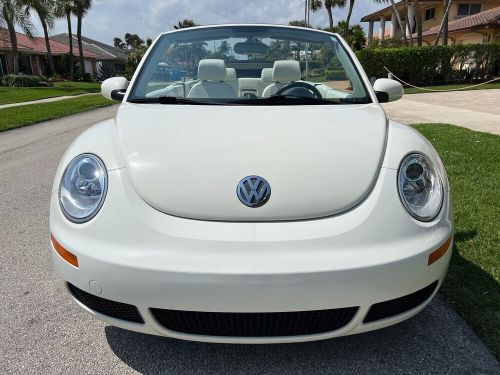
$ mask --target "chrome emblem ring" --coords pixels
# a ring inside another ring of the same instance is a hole
[[[238,183],[237,190],[237,195],[240,201],[245,205],[252,208],[256,208],[266,204],[269,199],[271,195],[271,188],[268,182],[263,178],[259,176],[252,175],[244,178]]]

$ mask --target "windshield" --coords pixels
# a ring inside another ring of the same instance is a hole
[[[132,102],[150,102],[190,104],[344,104],[370,103],[371,99],[361,78],[349,55],[335,35],[311,30],[282,27],[258,26],[225,26],[221,27],[188,29],[162,35],[154,46],[142,68],[128,99]]]

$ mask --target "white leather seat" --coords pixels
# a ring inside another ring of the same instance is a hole
[[[262,97],[262,95],[266,87],[270,85],[273,81],[272,80],[273,68],[264,68],[261,72],[261,78],[241,78],[237,81],[239,81],[239,88],[238,95],[242,97],[244,93],[252,93],[258,96],[258,97]]]
[[[261,76],[258,87],[258,96],[262,98],[265,89],[273,82],[272,75],[273,77],[273,68],[263,68],[261,72]]]
[[[301,80],[301,74],[300,65],[298,61],[292,60],[279,60],[274,62],[272,78],[274,82],[266,87],[262,95],[264,97],[268,97],[272,95],[275,95],[278,90],[286,86],[292,82]]]
[[[227,72],[224,60],[220,59],[204,59],[199,61],[198,72],[198,78],[200,81],[193,86],[188,95],[188,98],[236,98],[236,93],[232,86],[226,82],[227,76]]]
[[[232,68],[226,68],[226,82],[233,87],[233,89],[235,92],[236,94],[238,91],[238,81],[237,76],[236,69]]]

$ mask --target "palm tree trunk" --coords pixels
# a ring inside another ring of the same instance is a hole
[[[6,24],[7,23],[10,40],[12,48],[13,60],[13,67],[14,73],[15,75],[19,74],[19,64],[18,57],[19,59],[18,52],[17,37],[14,24],[8,20],[7,20]]]
[[[356,0],[350,0],[349,3],[349,8],[346,20],[347,25],[347,29],[349,28],[351,16],[352,16],[353,9],[355,1]]]
[[[307,11],[309,7],[309,0],[305,0],[304,15],[304,20],[306,27],[308,26],[307,23]]]
[[[408,31],[409,35],[410,46],[414,47],[413,46],[413,37],[411,28],[411,24],[409,16],[409,12],[408,7],[407,0],[403,0],[404,7],[406,20],[405,25],[405,31]]]
[[[85,73],[85,69],[83,53],[82,38],[81,40],[82,34],[81,35],[82,25],[82,16],[78,14],[77,19],[77,33],[79,52],[79,60],[82,74],[82,78]]]
[[[69,41],[69,71],[70,81],[74,81],[74,68],[73,47],[72,27],[71,22],[71,12],[67,12],[66,16],[67,18],[68,29]]]
[[[49,63],[50,71],[50,75],[56,74],[55,73],[55,69],[54,62],[51,50],[50,43],[47,26],[44,20],[41,20],[42,27],[44,32],[45,42],[47,50],[47,56]]]
[[[307,27],[310,27],[310,1],[308,1],[307,14],[307,23],[306,21]]]
[[[393,10],[396,15],[401,32],[402,32],[402,36],[404,40],[406,46],[408,46],[408,41],[406,35],[406,31],[402,21],[400,13],[394,1],[395,0],[390,0]]]
[[[418,46],[422,46],[423,42],[422,31],[422,16],[419,5],[419,0],[415,0],[414,3],[416,18],[416,22],[417,40],[417,44]]]
[[[449,6],[447,5],[451,4],[451,0],[444,0],[444,6],[446,6],[446,11],[444,15],[443,36],[443,45],[448,45],[448,28],[449,10]]]
[[[333,19],[333,13],[331,5],[326,5],[325,3],[325,7],[328,13],[329,24],[330,30],[332,30],[334,26]]]
[[[447,46],[448,34],[448,20],[449,12],[451,5],[451,0],[444,0],[445,10],[445,11],[441,25],[436,38],[435,45],[438,45],[442,32],[443,34],[443,39],[444,37],[443,44]]]

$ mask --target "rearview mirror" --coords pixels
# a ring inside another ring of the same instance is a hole
[[[382,78],[376,80],[373,86],[378,98],[379,102],[382,103],[396,101],[403,97],[404,91],[403,86],[397,81],[389,79]]]
[[[240,42],[235,44],[233,49],[235,53],[240,54],[247,54],[245,55],[254,54],[266,54],[268,50],[268,46],[265,44],[261,42],[254,42],[248,41],[246,42]]]
[[[125,95],[129,82],[125,77],[114,77],[104,80],[101,86],[101,93],[105,98],[113,100],[122,101]]]

